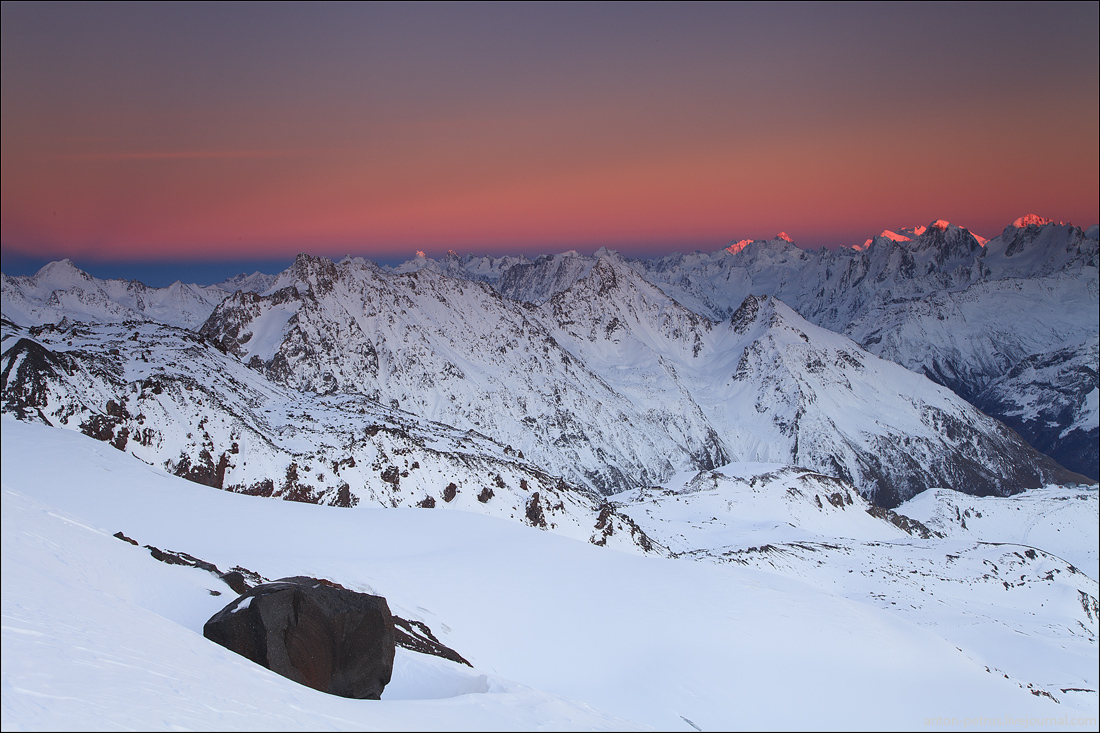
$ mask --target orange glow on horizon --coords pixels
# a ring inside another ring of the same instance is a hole
[[[824,7],[818,21],[800,20],[766,5],[684,9],[684,36],[671,36],[666,22],[648,28],[633,10],[592,36],[574,21],[589,7],[467,8],[448,18],[534,13],[542,22],[506,25],[489,38],[477,23],[457,35],[440,25],[427,37],[405,13],[451,13],[441,7],[416,12],[397,6],[348,8],[344,26],[305,11],[283,19],[273,6],[259,15],[240,7],[245,36],[163,20],[204,10],[165,5],[145,9],[156,22],[143,26],[122,6],[73,6],[71,26],[65,35],[45,8],[6,4],[0,235],[5,251],[52,258],[149,259],[293,256],[297,251],[351,251],[365,255],[489,247],[498,250],[699,241],[717,249],[736,239],[766,238],[785,230],[804,247],[845,237],[855,246],[877,231],[945,219],[988,237],[1028,211],[1087,226],[1100,220],[1100,133],[1094,52],[1067,44],[1060,23],[1047,41],[1067,55],[1030,59],[1002,56],[1003,74],[990,60],[1005,44],[973,35],[972,48],[932,36],[927,42],[944,57],[865,49],[861,28],[904,21],[939,29],[954,7],[893,8],[874,14]],[[957,12],[996,20],[1008,34],[1021,27],[1014,9],[990,5]],[[363,33],[391,22],[411,34],[361,41]],[[1045,69],[1021,105],[1018,84]],[[1056,10],[1076,17],[1096,10],[1069,5]],[[773,34],[740,23],[745,12]],[[40,35],[19,34],[21,16]],[[261,43],[256,21],[273,23]],[[1045,18],[1046,11],[1024,6],[1019,12]],[[578,44],[563,55],[562,37]],[[213,44],[199,56],[197,41]],[[668,45],[650,43],[657,31]],[[1038,44],[1033,22],[1026,37]]]

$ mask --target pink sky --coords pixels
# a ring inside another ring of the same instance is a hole
[[[803,246],[857,244],[882,230],[947,218],[989,238],[1029,211],[1086,226],[1097,222],[1100,184],[1096,5],[1062,6],[761,6],[556,7],[442,6],[203,8],[199,6],[13,6],[3,5],[3,146],[1,231],[4,255],[102,260],[271,259],[304,251],[385,258],[415,251],[531,252],[609,246],[640,253],[725,246],[731,240],[787,232]]]

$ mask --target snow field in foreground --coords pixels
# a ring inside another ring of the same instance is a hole
[[[217,491],[168,476],[80,434],[3,419],[3,723],[4,730],[33,728],[618,729],[630,727],[691,730],[746,728],[916,728],[931,718],[1002,716],[1053,718],[1077,713],[991,673],[944,638],[895,614],[783,574],[738,566],[627,555],[500,520],[456,511],[341,509],[268,500]],[[474,670],[400,651],[393,681],[380,702],[345,700],[298,686],[203,639],[202,623],[233,597],[229,589],[207,572],[155,562],[146,551],[110,536],[119,530],[140,543],[192,554],[226,569],[238,564],[272,578],[308,573],[385,596],[396,614],[425,621],[439,637],[474,663]]]

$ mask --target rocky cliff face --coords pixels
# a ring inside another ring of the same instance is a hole
[[[1084,343],[1050,352],[1030,355],[1019,362],[1006,374],[993,382],[974,399],[975,404],[988,414],[995,415],[1025,438],[1032,445],[1050,456],[1069,469],[1095,479],[1100,474],[1098,413],[1100,406],[1097,371],[1100,358],[1096,335]]]

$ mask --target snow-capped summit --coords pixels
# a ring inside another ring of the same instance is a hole
[[[885,230],[877,236],[890,239],[894,241],[910,241],[911,237],[889,230]],[[868,240],[869,242],[873,240]]]
[[[1017,228],[1024,228],[1032,226],[1041,227],[1055,222],[1051,219],[1034,214],[1028,214],[1018,218],[1010,226]]]
[[[251,274],[242,273],[215,284],[219,288],[231,294],[239,290],[247,292],[262,293],[267,292],[275,280],[276,276],[255,271]]]
[[[66,258],[59,261],[48,263],[39,269],[32,278],[34,285],[39,288],[52,290],[70,287],[79,282],[93,282],[92,276],[80,269],[70,260]]]
[[[164,288],[150,288],[135,280],[100,280],[79,269],[68,258],[43,266],[35,275],[14,277],[1,275],[3,316],[22,325],[38,325],[58,322],[66,318],[73,321],[119,322],[127,320],[151,320],[186,327],[196,327],[228,293],[218,286],[186,285],[178,281]]]
[[[732,243],[724,249],[731,254],[737,254],[754,241],[750,239],[743,239]]]

